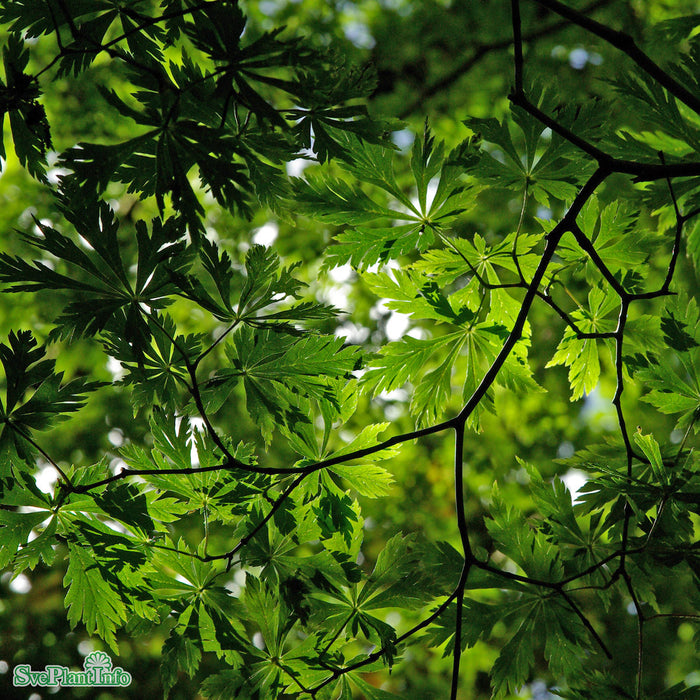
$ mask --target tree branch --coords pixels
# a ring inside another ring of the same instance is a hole
[[[399,119],[405,119],[418,109],[422,109],[426,100],[434,96],[447,88],[465,75],[490,54],[494,52],[508,49],[513,43],[512,37],[473,47],[473,53],[450,71],[422,90],[417,98],[411,102],[399,114]],[[561,20],[529,32],[522,36],[522,44],[531,43],[550,35],[566,27],[569,23],[565,20]],[[596,0],[582,10],[589,13],[611,4],[614,0]]]
[[[542,6],[547,8],[602,39],[628,56],[641,68],[672,95],[682,102],[697,114],[700,114],[700,99],[688,90],[665,71],[637,46],[633,38],[628,34],[612,29],[585,15],[582,11],[578,11],[565,5],[557,0],[533,0]]]

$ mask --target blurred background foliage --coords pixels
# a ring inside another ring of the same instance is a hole
[[[377,72],[377,86],[369,102],[372,113],[401,119],[405,124],[392,135],[399,150],[405,154],[427,118],[438,139],[453,147],[469,134],[461,120],[471,116],[503,118],[513,75],[509,3],[505,0],[250,0],[241,3],[252,33],[286,25],[286,36],[300,35],[346,59],[348,65],[369,63]],[[465,495],[474,544],[491,549],[483,518],[494,481],[499,482],[505,501],[532,512],[527,475],[515,456],[535,465],[546,479],[561,474],[572,490],[581,484],[581,475],[556,461],[617,429],[611,400],[615,379],[610,361],[604,362],[602,382],[589,397],[570,403],[566,368],[533,363],[536,381],[548,391],[519,400],[503,391],[497,395],[497,413],[484,416],[482,433],[468,435]],[[320,273],[321,257],[337,230],[289,211],[274,215],[261,207],[246,221],[209,204],[205,224],[216,231],[237,264],[253,240],[273,247],[287,263],[302,262],[297,274],[311,285],[312,293],[348,312],[338,328],[326,327],[371,350],[415,328],[405,315],[388,310],[349,267]],[[11,688],[9,672],[20,662],[42,669],[48,663],[81,667],[84,655],[102,644],[69,629],[63,605],[62,570],[39,567],[29,576],[0,578],[0,695],[8,700],[30,697],[30,690]],[[361,500],[365,522],[364,566],[369,569],[384,542],[396,532],[417,532],[460,545],[453,514],[451,438],[436,434],[416,444],[405,444],[390,464],[396,482],[387,498]],[[556,84],[562,100],[582,101],[611,96],[609,83],[626,59],[594,37],[565,24],[533,2],[523,4],[528,71]],[[124,90],[123,77],[104,54],[79,78],[43,74],[44,96],[56,153],[83,141],[110,143],[133,136],[132,126],[106,105],[96,86]],[[146,423],[134,419],[128,397],[110,387],[93,395],[79,415],[42,438],[56,460],[75,464],[93,463],[126,441],[143,441]],[[32,230],[34,217],[48,223],[56,213],[48,189],[27,176],[10,150],[0,181],[0,250],[16,255],[27,251],[17,232]],[[132,687],[117,691],[36,689],[30,698],[130,698],[160,696],[159,654],[167,628],[139,638],[120,638],[117,664],[132,673]],[[700,684],[697,659],[685,644],[695,631],[687,622],[660,618],[647,625],[649,658],[645,671],[649,687],[659,689],[683,680]],[[607,26],[632,34],[644,46],[654,41],[653,24],[699,10],[696,0],[568,0]],[[414,645],[391,675],[383,674],[375,682],[403,697],[440,700],[449,694],[450,660]],[[0,294],[0,336],[5,338],[10,329],[32,329],[40,338],[63,307],[59,299],[50,294]],[[488,239],[516,229],[522,197],[516,192],[493,188],[479,192],[479,205],[462,225]],[[480,642],[463,656],[461,698],[471,700],[490,697],[488,673],[507,634],[499,626],[488,643]],[[68,378],[85,374],[109,381],[113,371],[100,347],[87,341],[76,344],[55,359]],[[346,429],[355,433],[361,419],[390,420],[397,433],[414,428],[407,411],[408,392],[399,390],[363,405]],[[547,308],[536,303],[531,312],[533,357],[551,357],[563,329]],[[636,645],[634,616],[615,605],[609,618],[593,622],[606,631],[613,650]],[[673,421],[641,402],[632,385],[624,398],[633,420],[659,436],[672,434]],[[147,219],[156,213],[155,201],[139,201],[113,184],[107,194],[129,234],[134,214]],[[216,418],[217,425],[249,442],[260,438],[240,417],[241,395],[234,393]],[[523,232],[539,230],[536,217],[546,219],[563,213],[530,200],[523,221]],[[187,331],[211,331],[209,318],[189,316],[186,305],[171,312]],[[40,38],[33,50],[34,69],[47,65],[56,49],[51,39]],[[183,676],[170,695],[178,700],[195,698],[196,686]],[[543,682],[534,682],[517,697],[541,700],[550,697]],[[669,579],[663,597],[682,601],[686,594],[683,581]],[[628,181],[611,178],[599,196],[611,199]],[[291,176],[319,166],[302,158],[287,165]],[[46,486],[56,477],[49,466],[38,465],[38,483]],[[635,667],[615,669],[622,685],[633,685]],[[282,463],[288,456],[272,443],[269,461]],[[399,177],[408,181],[408,157],[397,160]],[[603,114],[605,121],[634,120],[634,114]],[[394,621],[400,634],[415,622],[408,616]],[[678,275],[692,278],[693,271],[683,257]],[[188,540],[201,537],[199,520],[194,518]],[[675,55],[658,56],[664,47],[653,43],[654,56],[672,62]],[[61,173],[49,167],[49,183]]]

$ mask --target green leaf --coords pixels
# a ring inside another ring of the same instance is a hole
[[[279,258],[272,250],[260,245],[253,245],[246,255],[245,266],[247,276],[240,293],[237,311],[238,317],[243,318],[254,316],[261,309],[290,296],[296,299],[299,295],[299,290],[304,286],[302,282],[292,277],[292,268],[280,268]]]
[[[577,678],[586,665],[585,656],[591,653],[589,640],[582,622],[569,607],[561,601],[554,601],[543,606],[542,617],[538,626],[542,628],[546,637],[545,648],[544,652],[552,672],[558,676],[564,677]]]
[[[354,544],[359,546],[357,529],[361,527],[360,509],[356,502],[347,495],[339,495],[331,492],[327,489],[323,489],[322,494],[312,509],[320,529],[321,539],[326,540],[333,539],[337,533],[337,538],[343,541],[346,549],[352,549]],[[329,544],[330,549],[336,549],[335,544]]]
[[[270,249],[257,244],[250,247],[245,258],[245,276],[238,274],[229,254],[207,239],[203,239],[199,252],[203,267],[213,283],[216,291],[213,296],[197,274],[181,275],[173,272],[173,279],[182,295],[192,300],[222,320],[247,323],[257,328],[274,328],[280,331],[298,334],[297,324],[333,318],[336,312],[332,307],[309,301],[297,302],[301,297],[301,291],[306,285],[292,275],[296,266],[281,267],[278,255]],[[290,298],[296,300],[288,306]]]
[[[388,138],[388,133],[395,124],[369,116],[368,108],[363,104],[341,105],[352,98],[366,97],[376,86],[376,77],[369,64],[360,67],[348,66],[342,57],[332,54],[327,69],[305,74],[299,85],[299,89],[304,108],[289,109],[289,116],[298,121],[293,130],[303,148],[312,148],[322,163],[334,157],[354,162],[356,152],[348,146],[357,138],[365,143],[380,144],[386,147],[394,147]]]
[[[13,570],[16,575],[26,569],[34,570],[41,561],[48,566],[53,566],[57,555],[56,537],[58,529],[58,518],[52,518],[49,522],[34,538],[26,543],[17,553],[15,558]]]
[[[419,423],[426,424],[435,420],[443,413],[451,395],[453,367],[457,356],[463,346],[465,339],[461,336],[451,344],[445,357],[436,368],[424,374],[415,387],[410,406],[413,414],[417,416]]]
[[[698,346],[698,344],[693,336],[688,333],[685,329],[687,324],[680,321],[674,317],[673,312],[670,312],[669,316],[661,317],[661,329],[667,345],[675,350],[679,352],[684,352]],[[690,299],[688,303],[693,304],[694,300]]]
[[[426,195],[428,186],[433,177],[437,175],[440,170],[444,156],[444,144],[440,143],[435,148],[435,140],[428,127],[426,119],[423,139],[415,138],[413,144],[411,158],[411,167],[417,187],[420,206],[420,211],[426,211]]]
[[[344,224],[363,224],[374,223],[382,219],[418,221],[417,212],[402,213],[377,203],[357,186],[353,187],[343,180],[337,179],[325,179],[318,176],[308,175],[305,181],[299,178],[292,179],[296,203],[301,212],[312,216],[323,222],[339,225]]]
[[[606,265],[618,279],[622,279],[623,274],[633,270],[635,266],[644,264],[655,251],[663,240],[660,236],[647,232],[639,226],[639,213],[634,208],[615,202],[602,206],[595,195],[586,201],[577,220],[583,233],[593,244],[597,252]],[[564,239],[558,250],[559,255],[567,262],[585,264],[585,275],[592,284],[600,285],[602,280],[600,271],[589,257],[583,253],[578,244],[569,244],[568,239]],[[625,281],[625,286],[629,286],[631,282]]]
[[[663,413],[668,414],[680,414],[676,428],[683,430],[694,424],[697,432],[697,419],[700,408],[700,375],[697,370],[700,359],[700,324],[697,304],[694,298],[688,298],[683,294],[673,298],[667,302],[667,316],[662,316],[661,322],[665,341],[675,352],[675,357],[654,354],[653,362],[637,374],[652,390],[641,399]]]
[[[469,188],[460,178],[464,166],[469,163],[471,142],[463,142],[445,157],[443,144],[436,145],[426,126],[422,148],[415,142],[410,164],[418,193],[418,202],[414,203],[397,183],[391,151],[350,137],[347,142],[353,158],[343,166],[348,172],[375,189],[371,196],[358,186],[352,186],[340,179],[309,176],[306,181],[296,180],[294,184],[295,200],[302,205],[302,211],[321,220],[340,225],[353,225],[354,229],[338,234],[336,245],[329,250],[323,266],[327,269],[350,262],[358,270],[418,250],[424,250],[435,242],[436,236],[444,227],[473,205],[473,197],[468,196]],[[400,206],[384,204],[388,196]],[[428,194],[431,187],[435,187],[431,202]]]
[[[554,355],[545,367],[563,365],[569,367],[569,381],[571,388],[571,401],[574,401],[591,392],[597,385],[600,377],[599,340],[588,338],[579,338],[571,328],[567,327]],[[619,306],[619,301],[611,291],[606,292],[594,286],[588,294],[588,306],[570,314],[583,332],[608,332],[614,329],[612,322],[607,317]]]
[[[371,362],[370,367],[361,380],[362,385],[369,387],[375,395],[385,391],[389,392],[401,387],[420,373],[436,351],[455,346],[461,341],[459,332],[431,339],[420,339],[407,336],[400,341],[390,343],[383,348],[379,357]]]
[[[466,598],[463,600],[462,617],[462,631],[460,643],[460,647],[463,651],[474,646],[478,641],[487,639],[491,633],[493,627],[499,619],[501,611],[499,607]],[[453,655],[455,644],[456,614],[456,604],[452,603],[448,608],[429,628],[424,638],[430,646],[437,647],[444,646],[442,650],[443,658]]]
[[[543,516],[547,518],[553,535],[560,544],[570,544],[584,548],[590,544],[581,529],[573,508],[572,496],[562,479],[556,478],[550,483],[545,482],[538,470],[533,466],[520,462],[526,469],[530,476],[532,493]]]
[[[421,259],[411,267],[426,274],[430,274],[438,284],[450,283],[467,274],[473,275],[476,273],[481,280],[496,285],[505,280],[500,280],[505,274],[518,272],[513,257],[513,251],[516,250],[521,271],[528,276],[533,274],[537,264],[537,257],[533,253],[533,249],[539,241],[539,236],[528,234],[515,235],[511,233],[492,245],[487,245],[486,240],[476,232],[471,239],[455,238],[448,241],[449,247],[442,249],[433,249],[424,254]]]
[[[388,495],[394,482],[393,476],[384,468],[377,465],[336,465],[331,468],[334,473],[342,477],[349,486],[355,490],[359,494],[371,498],[376,498]]]
[[[234,335],[233,342],[226,347],[232,367],[216,375],[226,379],[241,378],[246,394],[246,404],[248,412],[261,429],[268,441],[276,420],[282,420],[289,424],[309,421],[299,410],[300,404],[299,397],[312,399],[338,412],[340,408],[333,386],[335,379],[348,378],[359,362],[359,351],[354,347],[343,347],[343,340],[339,338],[308,334],[298,338],[268,330],[256,331],[245,325]]]
[[[61,0],[49,0],[46,6],[40,8],[29,0],[11,0],[0,7],[0,20],[4,23],[12,23],[12,31],[21,32],[25,30],[30,37],[36,37],[53,32],[57,26],[62,27],[69,23],[69,18],[60,12],[61,6]],[[109,4],[103,0],[70,0],[69,6],[71,11],[70,16],[75,20],[99,10],[108,8]],[[57,25],[51,20],[55,18]]]
[[[464,310],[455,311],[448,297],[446,297],[436,283],[425,275],[406,270],[395,269],[391,271],[373,274],[369,273],[362,274],[362,279],[366,281],[370,290],[378,297],[389,299],[385,304],[386,308],[411,315],[416,319],[429,319],[444,323],[459,324],[466,320],[470,320]]]
[[[29,59],[29,53],[20,34],[12,32],[6,40],[3,50],[3,60],[5,75],[5,85],[0,80],[0,129],[4,129],[4,115],[8,112],[15,152],[21,164],[39,181],[46,182],[46,172],[45,168],[47,151],[52,148],[50,130],[44,106],[37,101],[41,94],[35,77],[26,72]],[[6,161],[4,138],[0,136],[0,157],[3,163]]]
[[[368,700],[398,700],[399,696],[387,691],[383,690],[372,685],[363,679],[358,674],[353,674],[351,677],[354,685],[360,689]]]
[[[671,478],[664,465],[659,446],[652,435],[646,435],[641,432],[641,428],[638,428],[633,437],[635,443],[649,460],[654,476],[660,483],[668,485]]]
[[[56,322],[57,326],[50,335],[51,340],[65,339],[96,334],[111,326],[127,334],[129,341],[138,338],[143,343],[143,327],[138,322],[142,304],[158,310],[170,303],[167,297],[177,290],[171,282],[171,273],[190,265],[190,252],[180,240],[184,233],[181,222],[172,218],[165,221],[154,219],[151,223],[152,233],[148,235],[145,223],[141,221],[136,224],[137,255],[135,276],[126,272],[131,261],[123,259],[119,238],[119,224],[109,204],[92,199],[76,211],[69,207],[71,192],[63,195],[63,206],[66,217],[91,248],[87,251],[53,228],[37,222],[42,236],[24,236],[30,244],[67,263],[71,268],[70,275],[58,272],[45,262],[35,259],[33,266],[24,260],[4,254],[0,255],[0,281],[10,285],[8,291],[64,290],[71,293],[72,299]]]
[[[85,405],[85,394],[101,386],[101,382],[90,382],[82,378],[63,383],[63,372],[55,372],[55,360],[46,359],[46,346],[38,346],[30,331],[22,331],[18,333],[10,332],[8,344],[0,344],[0,358],[5,374],[5,401],[0,400],[0,419],[2,426],[0,433],[0,453],[7,459],[12,461],[14,455],[26,460],[33,451],[30,435],[34,431],[45,431],[57,423],[68,418],[67,414],[77,411]]]
[[[490,519],[486,521],[487,528],[500,550],[509,557],[531,577],[543,580],[556,580],[562,575],[562,568],[558,550],[545,538],[541,532],[528,522],[522,514],[502,500],[497,490],[495,490]]]
[[[329,249],[325,257],[324,269],[329,269],[349,263],[358,270],[363,270],[377,263],[395,259],[413,252],[425,250],[434,243],[435,239],[431,230],[418,223],[379,228],[372,228],[359,226],[349,231],[341,233],[336,237],[337,243]]]
[[[109,355],[119,361],[127,374],[119,381],[133,387],[132,399],[135,412],[140,408],[150,408],[154,405],[158,405],[165,409],[178,410],[185,401],[185,390],[189,380],[189,371],[201,351],[203,336],[185,336],[177,335],[174,321],[167,314],[159,315],[155,314],[148,317],[145,326],[148,341],[139,347],[134,348],[134,343],[122,335],[111,332],[103,332],[105,349]]]
[[[494,698],[502,698],[509,692],[516,693],[527,679],[534,662],[535,638],[533,632],[534,623],[532,618],[526,618],[515,633],[502,649],[493,667],[492,684]]]
[[[421,551],[417,544],[414,536],[398,534],[388,540],[384,548],[379,554],[373,570],[356,600],[363,610],[376,609],[400,605],[409,608],[419,608],[432,598],[430,587],[431,581],[419,567]]]
[[[164,644],[161,659],[161,677],[163,684],[166,698],[177,680],[178,671],[182,670],[191,677],[195,674],[201,661],[202,653],[197,641],[187,634],[180,634],[174,628]]]
[[[36,527],[46,520],[49,515],[47,511],[24,513],[7,510],[0,510],[0,536],[3,542],[3,547],[0,551],[0,568],[4,569],[11,563],[16,554],[20,553],[27,544],[30,535]]]
[[[624,73],[611,83],[638,117],[644,126],[644,132],[630,129],[628,133],[643,146],[649,146],[649,132],[655,133],[660,132],[677,140],[682,144],[679,156],[700,148],[700,129],[681,114],[676,99],[667,92],[662,86],[648,75],[642,72],[638,74]]]
[[[253,697],[256,692],[255,688],[251,685],[246,683],[245,679],[239,671],[230,669],[226,669],[218,673],[207,677],[203,682],[200,688],[203,697],[213,700],[226,700],[232,697],[241,698],[242,700]]]
[[[81,22],[74,35],[74,39],[65,48],[65,52],[60,63],[58,75],[63,76],[72,74],[76,75],[89,67],[101,51],[101,45],[110,26],[120,14],[115,8],[110,11],[105,12],[91,19]]]
[[[568,141],[557,133],[549,133],[544,124],[518,106],[511,106],[511,116],[519,131],[511,130],[507,121],[500,122],[493,118],[469,118],[463,122],[476,134],[477,139],[493,145],[482,149],[482,155],[473,172],[476,177],[497,187],[505,187],[533,195],[542,206],[550,206],[550,196],[566,201],[576,194],[575,184],[590,167],[588,163],[580,163],[579,156]],[[557,122],[568,128],[575,126],[578,133],[582,134],[599,126],[599,117],[591,107],[585,108],[568,109],[556,104],[557,96],[534,85],[530,90],[530,97],[540,109],[546,112],[557,109]]]
[[[394,482],[392,474],[374,462],[391,458],[397,453],[397,448],[388,448],[361,458],[353,464],[336,464],[328,468],[334,473],[343,478],[347,484],[361,495],[373,498],[388,495]],[[360,433],[340,449],[329,454],[326,458],[333,458],[354,453],[369,447],[374,447],[380,440],[380,434],[385,431],[389,423],[378,424],[365,426]]]
[[[248,576],[246,583],[245,603],[247,612],[260,629],[262,636],[265,641],[268,653],[273,655],[280,652],[285,632],[285,622],[279,614],[279,602],[267,585],[252,576]]]
[[[94,500],[106,514],[132,527],[137,528],[143,532],[150,533],[156,528],[148,512],[148,499],[145,493],[141,492],[134,484],[121,483],[102,494],[95,494]]]
[[[69,542],[69,564],[64,583],[68,588],[65,599],[70,624],[74,628],[79,621],[84,624],[89,634],[98,634],[110,647],[114,652],[119,653],[115,633],[116,629],[127,620],[127,611],[118,593],[109,583],[103,572],[101,562],[85,547]]]

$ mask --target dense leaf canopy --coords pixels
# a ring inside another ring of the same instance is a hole
[[[59,664],[78,669],[92,650],[130,672],[131,686],[100,690],[100,698],[144,697],[351,700],[355,698],[700,698],[697,652],[700,638],[700,461],[694,450],[700,420],[700,19],[695,2],[582,0],[388,1],[5,0],[1,3],[0,140],[0,567],[0,668],[3,698],[28,697],[15,669]],[[95,688],[69,688],[70,697],[97,697]]]

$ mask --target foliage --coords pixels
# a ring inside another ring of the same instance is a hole
[[[497,13],[511,18],[508,35],[484,8],[484,43],[450,78],[436,78],[423,97],[438,95],[486,55],[513,46],[510,105],[473,117],[458,109],[425,121],[406,150],[396,145],[407,116],[387,97],[388,117],[377,117],[383,93],[402,94],[371,62],[355,63],[350,49],[329,50],[232,1],[95,2],[7,0],[0,9],[4,41],[0,113],[10,124],[0,147],[5,179],[14,177],[12,152],[26,173],[23,197],[39,191],[43,207],[8,223],[0,265],[4,304],[15,295],[31,309],[0,345],[3,379],[0,401],[0,564],[15,577],[60,573],[68,622],[119,654],[137,639],[155,638],[164,697],[310,698],[471,697],[513,698],[539,678],[560,697],[697,697],[699,679],[690,672],[698,638],[700,461],[692,448],[700,425],[700,326],[697,297],[700,262],[700,112],[698,15],[655,19],[647,45],[592,18],[594,10],[548,0],[515,0]],[[536,41],[559,30],[589,42],[621,66],[601,81],[595,99],[545,78]],[[71,90],[93,93],[93,110],[111,115],[104,135],[59,124]],[[562,390],[570,402],[607,402],[614,425],[600,432],[568,408],[554,421]],[[323,295],[346,271],[356,308],[348,319]],[[289,234],[272,249],[250,234],[270,219]],[[405,319],[409,332],[392,338],[376,316]],[[404,479],[429,484],[430,505],[413,499]],[[672,639],[681,662],[649,658]],[[491,678],[486,692],[463,662],[468,657]],[[75,451],[78,411],[87,414],[85,444]],[[586,481],[575,498],[565,481],[576,472]],[[303,156],[309,167],[293,178],[286,168]],[[421,681],[410,669],[412,657],[428,668]],[[368,330],[353,340],[346,328],[351,321]],[[50,488],[40,484],[47,467],[55,474]],[[567,378],[543,370],[564,365]],[[101,430],[113,444],[91,442]]]

